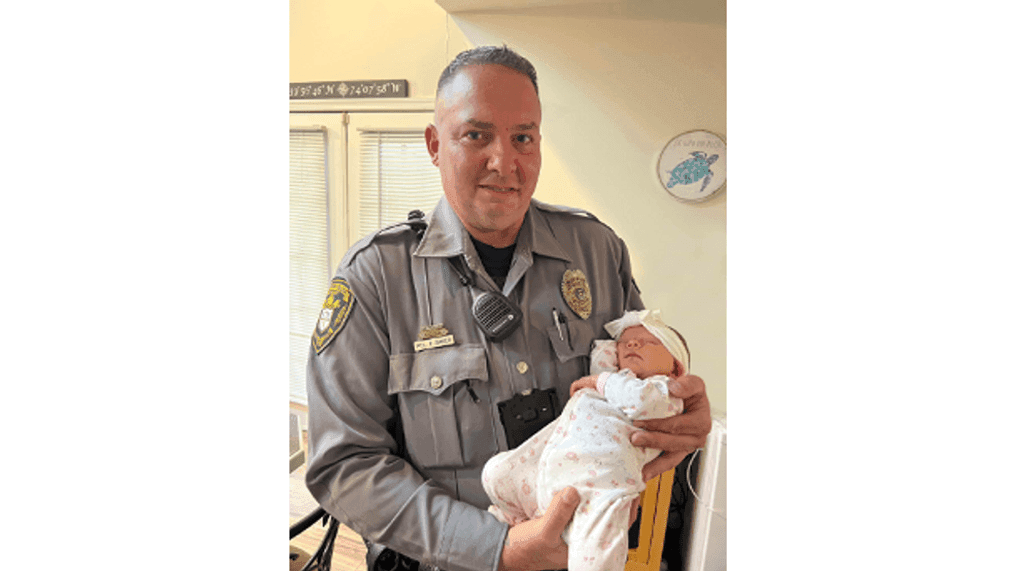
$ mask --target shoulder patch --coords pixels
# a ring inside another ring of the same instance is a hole
[[[355,302],[355,298],[349,284],[344,278],[337,277],[333,279],[321,312],[312,336],[312,345],[316,353],[320,354],[343,328]]]

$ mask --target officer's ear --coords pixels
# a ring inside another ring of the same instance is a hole
[[[439,139],[437,129],[433,124],[429,124],[426,129],[424,134],[426,143],[426,146],[433,165],[438,167],[438,157]]]

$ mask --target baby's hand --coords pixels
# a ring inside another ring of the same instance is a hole
[[[570,387],[570,396],[572,396],[578,391],[584,388],[588,388],[597,389],[597,383],[598,375],[589,375],[573,382]]]

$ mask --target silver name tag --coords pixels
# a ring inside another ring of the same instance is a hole
[[[437,337],[420,341],[416,341],[414,344],[414,348],[416,352],[424,350],[446,346],[455,344],[453,335],[445,335],[447,336]]]

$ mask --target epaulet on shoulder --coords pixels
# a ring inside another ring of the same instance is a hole
[[[573,215],[585,217],[601,223],[596,216],[589,212],[581,209],[566,206],[544,203],[534,199],[531,200],[532,205],[541,210],[547,212],[572,214]]]
[[[544,212],[570,215],[576,217],[593,221],[597,223],[615,235],[616,233],[610,226],[591,213],[585,210],[572,207],[543,203],[533,199],[531,202],[533,206]]]
[[[341,268],[352,262],[355,257],[373,243],[379,236],[394,236],[400,233],[405,233],[406,236],[414,236],[413,232],[418,232],[421,224],[425,230],[426,224],[423,220],[417,219],[396,222],[373,232],[361,239],[351,246],[344,256],[340,264]]]

